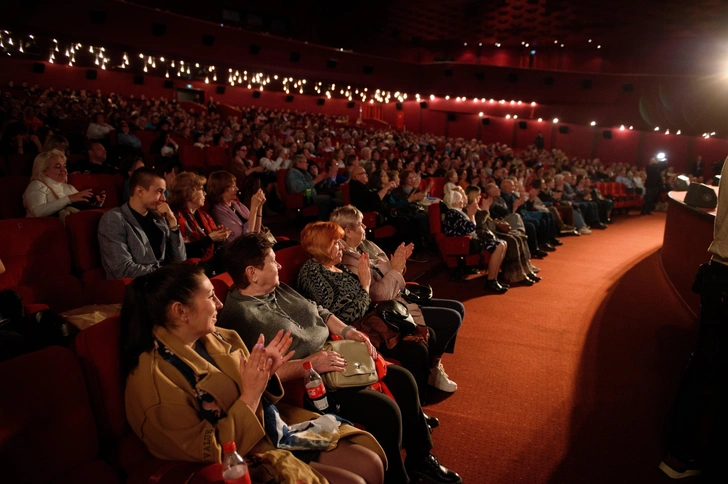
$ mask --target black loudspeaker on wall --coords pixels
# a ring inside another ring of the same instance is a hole
[[[254,92],[253,90],[252,97],[256,99],[257,99],[261,97],[261,92],[256,90]]]
[[[447,120],[449,121],[453,121],[453,122],[457,120],[457,117],[456,113],[448,113],[447,116]]]
[[[490,124],[490,118],[486,117],[484,118],[482,118],[481,121],[482,125],[486,126]]]
[[[527,122],[525,121],[520,121],[519,124],[519,128],[524,130],[527,129]]]
[[[684,201],[686,205],[692,207],[714,209],[717,205],[717,196],[714,190],[710,187],[704,184],[698,183],[692,183],[688,188]]]
[[[338,60],[334,59],[329,59],[327,62],[327,68],[334,69],[336,68],[338,64]]]
[[[419,104],[422,109],[427,109],[428,107],[428,103],[424,101],[421,101]]]
[[[251,44],[249,47],[249,53],[252,55],[258,55],[262,49],[260,45],[255,44]]]
[[[217,94],[221,95],[225,93],[225,86],[224,86],[221,85],[216,87],[216,94]]]
[[[444,74],[445,77],[452,77],[453,75],[453,70],[451,69],[445,69]]]
[[[174,88],[174,81],[170,80],[165,80],[164,83],[164,88],[165,88],[169,89]]]
[[[97,79],[97,71],[94,69],[88,69],[86,72],[86,78],[90,80],[94,80]]]
[[[347,103],[347,107],[350,108],[354,108],[356,104],[354,101],[350,101]]]
[[[483,72],[476,72],[475,77],[478,80],[485,80],[485,73]]]
[[[629,93],[633,92],[634,88],[633,84],[631,83],[624,83],[622,86],[622,88],[625,93]]]
[[[602,133],[603,138],[606,139],[612,139],[612,131],[610,130],[604,130]]]
[[[317,105],[322,106],[325,104],[325,99],[323,98],[318,98],[317,101]]]
[[[397,104],[396,102],[396,108],[399,112],[400,111],[404,108],[403,107],[402,103],[398,102]]]
[[[564,134],[568,134],[569,132],[569,127],[564,125],[560,125],[558,129],[559,129],[559,133]]]
[[[581,87],[584,89],[591,89],[592,87],[592,80],[590,79],[585,79],[581,81]]]
[[[553,86],[554,84],[554,78],[552,77],[545,77],[543,83],[544,81],[544,85],[549,86]]]
[[[302,55],[298,52],[291,52],[289,58],[290,62],[300,62],[301,56]]]
[[[518,74],[514,73],[508,74],[508,78],[507,76],[508,82],[514,83],[518,82]]]
[[[214,35],[204,34],[206,35],[202,35],[201,41],[203,46],[213,46],[215,42],[215,37]]]
[[[291,95],[287,95],[285,99],[285,102],[289,102],[289,103],[293,102],[294,98],[295,97]]]
[[[97,10],[92,10],[89,12],[91,23],[100,25],[105,23],[106,21],[107,15],[105,11]]]
[[[142,75],[135,75],[133,79],[133,83],[136,85],[143,85],[144,83],[144,76]]]
[[[32,68],[32,72],[38,74],[43,74],[45,70],[45,64],[40,62],[34,62]]]
[[[364,74],[371,75],[369,74],[373,74],[374,66],[370,65],[365,65],[364,68]]]

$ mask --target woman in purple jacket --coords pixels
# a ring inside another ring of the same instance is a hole
[[[235,176],[225,171],[219,171],[211,173],[207,184],[207,193],[212,206],[210,214],[217,225],[223,225],[232,232],[225,243],[231,242],[244,233],[252,232],[256,233],[261,231],[262,225],[262,211],[266,198],[261,188],[251,197],[251,208],[247,207],[237,199],[238,189]]]

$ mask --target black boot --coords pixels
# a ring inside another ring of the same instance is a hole
[[[491,280],[486,280],[485,285],[485,289],[494,292],[498,294],[502,294],[508,291],[508,289],[502,286],[497,280],[498,279],[495,279]]]
[[[413,483],[419,478],[430,484],[462,484],[462,480],[457,473],[444,467],[434,455],[430,454],[424,459],[415,461],[407,459],[405,465],[407,471],[410,476]]]

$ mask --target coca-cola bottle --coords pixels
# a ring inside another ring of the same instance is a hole
[[[303,366],[305,371],[304,382],[309,399],[318,412],[323,413],[329,412],[330,408],[325,387],[319,374],[314,370],[310,361],[304,361]]]
[[[243,458],[236,452],[236,443],[233,441],[228,441],[223,446],[224,455],[222,461],[222,477],[225,484],[251,484],[251,479],[247,467]]]

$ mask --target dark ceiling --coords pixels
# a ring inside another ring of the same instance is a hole
[[[575,47],[592,48],[596,45],[621,46],[669,41],[698,45],[728,40],[725,27],[728,23],[728,3],[720,0],[612,0],[608,2],[592,0],[417,0],[348,0],[311,2],[287,0],[257,0],[245,1],[223,0],[188,1],[184,0],[137,0],[135,3],[194,17],[288,38],[363,52],[382,53],[382,47],[388,47],[394,56],[397,49],[420,47],[436,52],[455,48],[467,43],[518,45],[525,41],[535,45],[551,45],[556,41]]]

